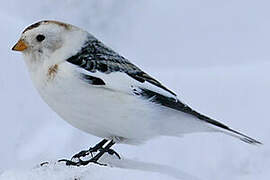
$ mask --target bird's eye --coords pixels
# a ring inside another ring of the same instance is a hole
[[[40,34],[36,36],[36,40],[39,42],[42,42],[45,38],[45,36],[41,34]]]

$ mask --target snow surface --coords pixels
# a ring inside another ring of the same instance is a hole
[[[109,177],[111,179],[141,179],[142,177],[146,177],[152,179],[172,179],[195,180],[200,180],[193,176],[179,170],[170,166],[163,165],[159,164],[149,163],[136,160],[127,159],[123,158],[120,160],[116,158],[106,155],[105,154],[99,162],[107,164],[104,166],[100,166],[92,164],[82,167],[77,167],[71,166],[67,167],[64,163],[54,162],[50,162],[44,165],[38,165],[31,169],[23,169],[7,170],[1,174],[1,179],[6,179],[15,180],[19,179],[22,180],[49,179],[53,180],[64,179],[76,180],[99,179],[104,179]]]
[[[0,75],[0,103],[1,113],[0,140],[1,144],[0,179],[8,180],[41,179],[82,179],[191,179],[196,176],[200,179],[239,180],[266,180],[270,178],[269,111],[269,102],[270,82],[269,77],[270,61],[269,44],[270,40],[269,1],[264,0],[257,2],[249,0],[229,1],[200,0],[185,1],[171,0],[169,4],[161,0],[136,1],[98,0],[61,0],[27,1],[12,0],[1,2],[0,11],[0,20],[2,24],[0,31],[1,70]],[[43,102],[34,88],[27,72],[21,55],[10,50],[19,37],[23,27],[41,19],[57,19],[83,27],[94,34],[114,49],[137,64],[145,70],[168,86],[190,105],[196,109],[241,131],[263,142],[264,146],[251,146],[231,137],[220,134],[212,134],[202,133],[187,135],[182,138],[160,137],[140,146],[117,145],[113,148],[125,159],[119,161],[115,161],[108,163],[113,167],[101,167],[94,165],[81,168],[73,168],[54,163],[57,159],[68,158],[81,150],[97,143],[100,139],[82,132],[72,127],[62,120]],[[40,163],[46,161],[52,162],[48,166],[38,167]]]

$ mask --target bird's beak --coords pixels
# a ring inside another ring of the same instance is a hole
[[[12,50],[15,51],[23,51],[28,48],[26,44],[23,40],[20,39],[13,47]]]

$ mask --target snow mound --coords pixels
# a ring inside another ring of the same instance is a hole
[[[63,163],[59,163],[53,162],[46,164],[42,166],[39,165],[33,168],[14,169],[5,171],[0,174],[0,180],[59,180],[92,180],[115,179],[130,179],[128,180],[143,179],[145,176],[148,179],[164,179],[168,180],[172,179],[193,180],[198,180],[198,179],[190,175],[172,167],[164,165],[143,162],[134,160],[126,159],[117,160],[115,159],[104,158],[101,163],[105,163],[109,166],[102,166],[94,164],[90,164],[87,166],[81,167],[67,166]]]

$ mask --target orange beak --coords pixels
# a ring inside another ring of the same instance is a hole
[[[24,41],[20,39],[13,47],[12,50],[15,51],[23,51],[28,48],[27,47],[27,46]]]

